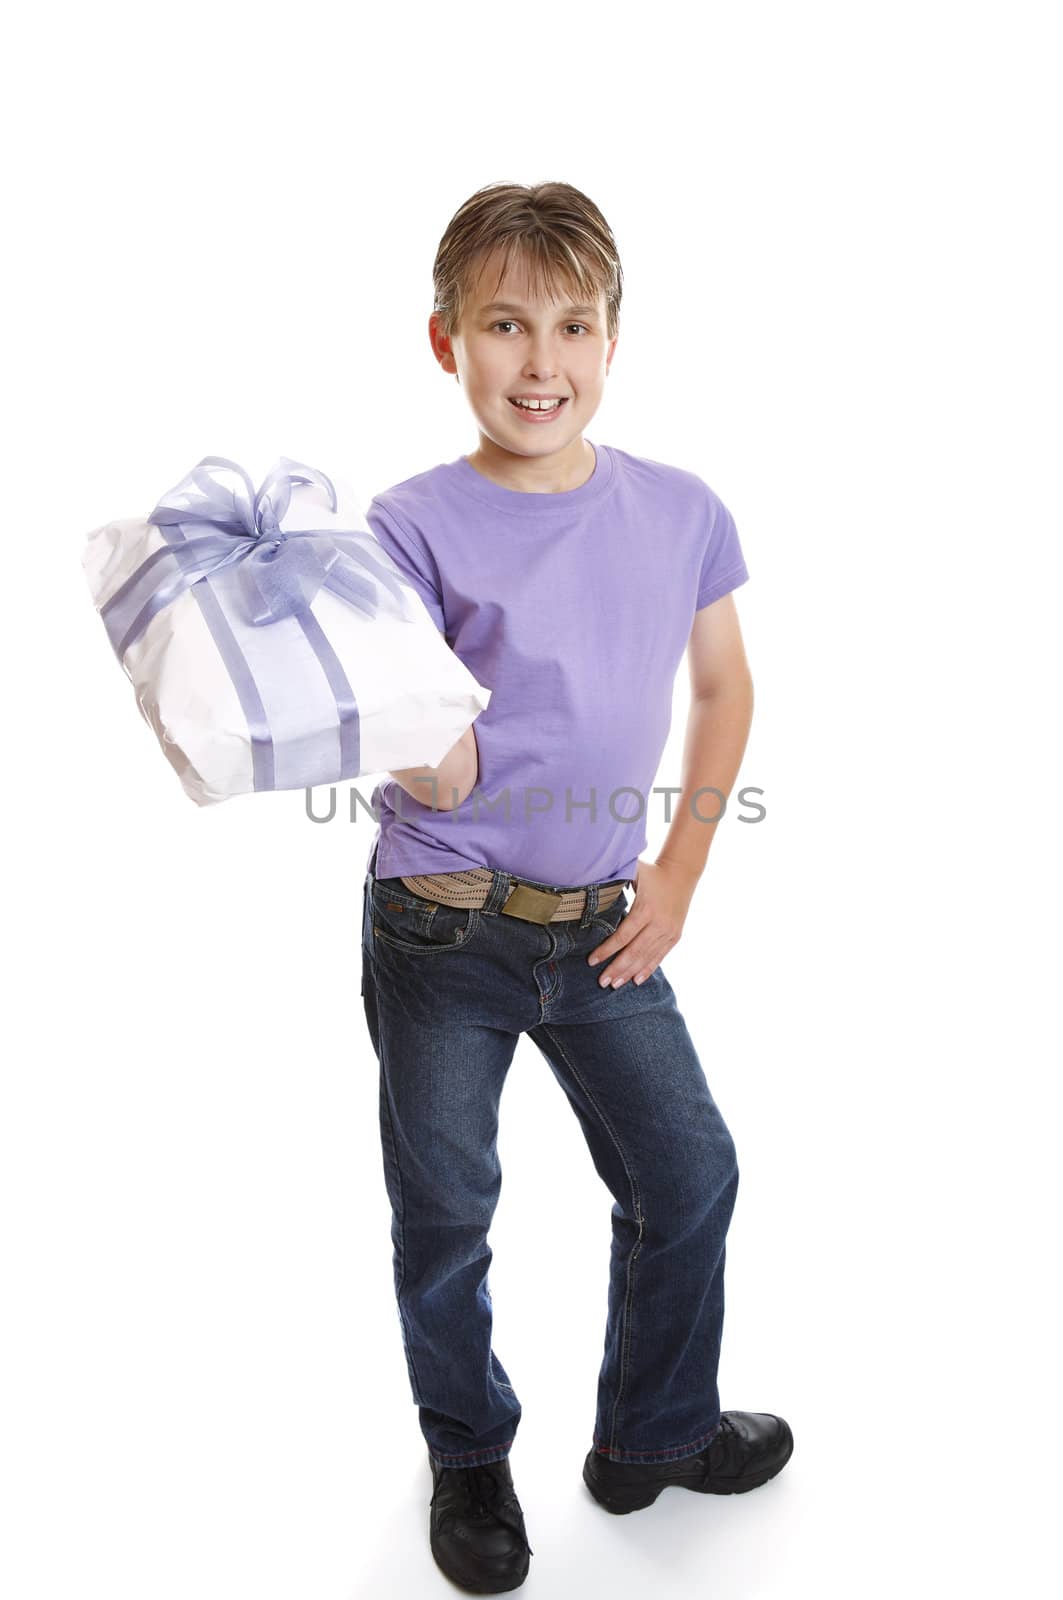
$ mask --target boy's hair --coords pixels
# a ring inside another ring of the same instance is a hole
[[[574,303],[585,299],[596,303],[601,292],[605,295],[608,339],[617,337],[623,276],[615,239],[602,213],[586,195],[567,183],[547,182],[529,186],[498,182],[477,190],[454,214],[440,242],[433,268],[435,310],[440,316],[440,331],[448,337],[458,329],[465,306],[486,259],[497,247],[503,251],[499,284],[515,256],[527,266],[533,294],[559,298],[568,291]]]

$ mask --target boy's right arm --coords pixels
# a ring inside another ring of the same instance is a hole
[[[405,578],[420,596],[432,620],[445,640],[446,628],[438,572],[432,555],[416,532],[399,525],[393,513],[385,509],[377,496],[366,513],[370,529]],[[389,775],[409,794],[424,805],[443,811],[455,809],[472,792],[478,777],[478,749],[473,729],[472,724],[436,767],[424,766],[392,771]]]
[[[424,766],[394,771],[389,774],[403,789],[422,804],[440,811],[456,809],[472,791],[477,781],[479,761],[474,725],[472,724],[436,767]]]

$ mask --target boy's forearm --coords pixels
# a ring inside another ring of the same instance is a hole
[[[741,679],[714,694],[692,699],[685,737],[681,791],[672,821],[656,862],[670,864],[689,874],[695,883],[704,870],[723,804],[718,794],[697,792],[701,790],[716,790],[729,799],[746,747],[753,714],[753,685],[751,679]]]
[[[408,793],[422,804],[443,811],[454,809],[472,792],[478,777],[478,751],[473,723],[437,766],[424,766],[393,771],[389,774]]]

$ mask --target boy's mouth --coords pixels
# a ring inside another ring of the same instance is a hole
[[[512,407],[526,420],[534,422],[544,422],[559,414],[567,402],[567,397],[562,397],[551,403],[541,401],[534,405],[524,404],[512,397],[507,397]]]

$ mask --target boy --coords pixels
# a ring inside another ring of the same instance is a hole
[[[430,337],[438,364],[462,386],[480,429],[477,450],[398,484],[373,500],[367,519],[454,649],[492,693],[491,703],[439,765],[395,772],[371,797],[380,825],[366,872],[362,996],[379,1070],[384,1173],[392,1206],[395,1282],[407,1367],[432,1470],[431,1551],[450,1579],[476,1592],[503,1592],[524,1582],[531,1552],[507,1459],[522,1409],[492,1344],[488,1233],[501,1185],[496,1143],[500,1094],[520,1034],[531,1035],[578,1115],[596,1168],[615,1198],[607,1322],[593,1442],[582,1473],[593,1498],[613,1513],[647,1507],[669,1483],[708,1493],[744,1492],[775,1476],[793,1451],[789,1425],[772,1414],[720,1411],[717,1378],[723,1316],[725,1240],[739,1180],[735,1149],[659,962],[678,941],[715,829],[711,820],[736,779],[751,723],[752,687],[731,591],[748,577],[731,513],[698,476],[586,440],[616,348],[622,275],[613,235],[595,204],[568,184],[488,185],[460,207],[438,246]],[[693,689],[681,792],[658,860],[639,860],[652,786],[669,727],[673,678],[686,647]]]

